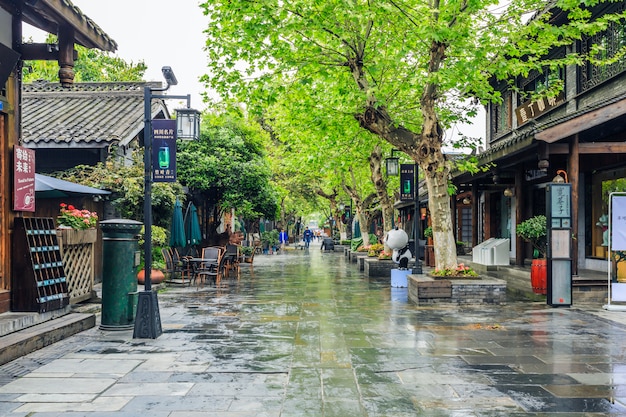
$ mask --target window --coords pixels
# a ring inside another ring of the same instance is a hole
[[[556,69],[547,69],[542,72],[533,71],[527,79],[523,81],[521,86],[522,90],[519,96],[519,104],[533,100],[540,96],[545,95],[546,91],[558,87],[562,87],[565,79],[565,68],[558,68]]]
[[[511,91],[501,92],[502,99],[502,103],[492,103],[492,115],[491,119],[492,137],[492,141],[498,138],[511,130],[511,109],[512,95]]]
[[[598,61],[604,61],[604,63],[597,63],[588,62],[580,69],[579,86],[579,92],[584,92],[617,75],[626,70],[626,27],[623,22],[619,23],[612,22],[606,30],[593,36],[588,36],[584,37],[580,44],[580,50],[582,54],[590,54],[597,48],[594,58]],[[620,8],[623,12],[624,7]]]

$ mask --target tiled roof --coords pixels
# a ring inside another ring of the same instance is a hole
[[[63,88],[59,83],[39,82],[23,85],[22,132],[23,145],[32,148],[72,147],[79,148],[102,148],[113,144],[126,145],[142,131],[144,124],[144,86],[148,85],[154,88],[162,86],[159,82],[77,83],[68,88]],[[156,118],[159,113],[166,118],[170,116],[162,100],[152,99],[152,117]]]

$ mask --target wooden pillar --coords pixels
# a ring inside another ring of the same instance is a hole
[[[578,260],[579,262],[578,249],[579,242],[578,235],[578,226],[579,182],[579,177],[580,173],[579,164],[579,137],[577,133],[572,138],[570,142],[570,154],[568,160],[568,178],[572,188],[571,205],[572,203],[572,231],[573,235],[571,252],[572,260],[572,275],[578,275]]]
[[[525,202],[523,189],[524,175],[523,166],[520,166],[515,173],[515,195],[516,201],[515,216],[514,220],[516,225],[523,221],[523,217]],[[524,264],[526,242],[520,237],[518,237],[516,232],[515,237],[516,246],[515,255],[515,264],[521,266]]]
[[[60,68],[58,74],[59,76],[59,80],[63,87],[69,87],[73,84],[74,78],[74,37],[75,33],[73,28],[62,24],[59,29],[59,54],[58,63]]]
[[[472,235],[472,243],[471,241],[472,248],[478,245],[478,226],[479,202],[479,198],[478,194],[477,185],[474,181],[471,186],[471,199],[472,221],[471,227]]]

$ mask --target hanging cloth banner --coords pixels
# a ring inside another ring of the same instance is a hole
[[[157,119],[152,121],[152,132],[153,136],[152,149],[152,169],[154,182],[176,182],[176,121],[168,119]]]

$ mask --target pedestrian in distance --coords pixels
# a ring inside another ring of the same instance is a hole
[[[313,233],[309,228],[307,225],[303,233],[303,240],[305,244],[305,248],[309,248],[310,244],[311,241],[313,237]]]
[[[287,231],[286,231],[283,229],[281,229],[279,235],[279,240],[281,251],[284,251],[285,247],[288,242],[288,236]]]

